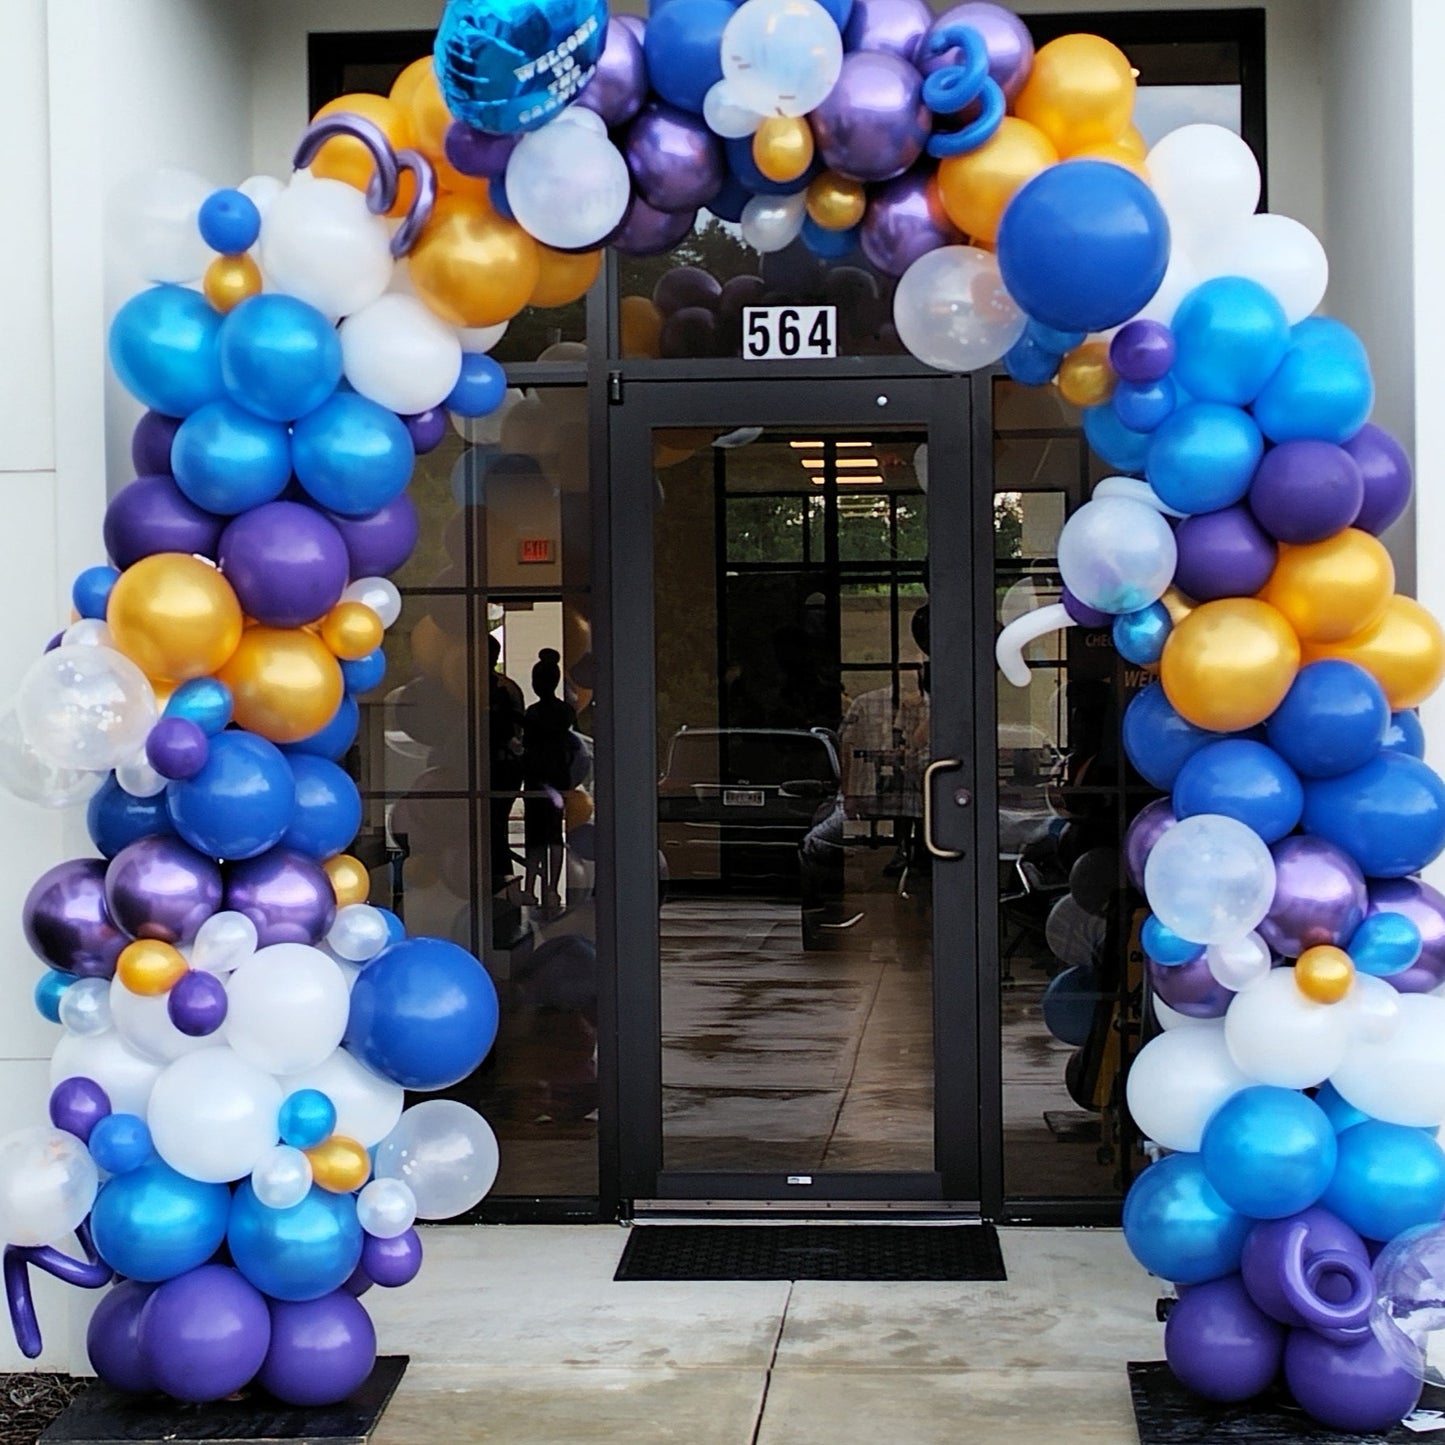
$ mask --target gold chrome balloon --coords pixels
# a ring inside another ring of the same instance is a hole
[[[1438,621],[1415,599],[1398,595],[1390,598],[1379,618],[1370,627],[1342,641],[1329,644],[1305,644],[1305,659],[1309,661],[1330,657],[1352,661],[1376,677],[1392,710],[1415,708],[1435,692],[1445,674],[1445,636]]]
[[[344,660],[358,660],[369,655],[381,646],[385,632],[381,619],[374,609],[359,601],[342,601],[334,606],[320,622],[321,639],[332,653]]]
[[[1109,343],[1089,340],[1065,355],[1060,365],[1057,380],[1059,390],[1065,400],[1077,407],[1089,407],[1103,404],[1112,397],[1118,379],[1109,361]]]
[[[1284,617],[1270,605],[1253,598],[1229,598],[1202,603],[1179,622],[1166,640],[1159,673],[1168,701],[1181,715],[1201,728],[1222,732],[1246,729],[1266,720],[1276,709],[1294,680],[1300,661],[1300,642]]]
[[[123,986],[135,995],[158,996],[167,993],[189,969],[186,960],[173,945],[156,939],[139,939],[125,946],[117,958],[116,976]]]
[[[322,866],[331,881],[338,907],[342,907],[366,902],[370,894],[370,876],[364,865],[352,855],[339,854],[323,862]]]
[[[106,619],[117,649],[130,658],[149,676],[177,682],[213,674],[233,655],[241,638],[243,622],[241,608],[230,585],[214,565],[184,553],[157,553],[135,562],[120,575],[109,596]]]
[[[805,202],[808,215],[820,228],[831,231],[842,231],[850,229],[861,222],[866,208],[866,191],[863,183],[830,170],[817,175],[807,189]]]
[[[559,307],[580,299],[589,289],[600,273],[603,257],[601,250],[578,253],[563,252],[538,243],[539,277],[528,304],[539,307]]]
[[[322,639],[306,629],[282,629],[256,625],[246,630],[229,662],[215,674],[232,691],[236,724],[276,743],[295,742],[316,734],[331,721],[342,701],[343,681],[339,664]]]
[[[813,159],[815,146],[813,134],[804,118],[775,115],[765,119],[751,138],[753,159],[760,172],[772,182],[785,183],[798,179],[806,172]]]
[[[1274,572],[1259,596],[1283,613],[1303,642],[1339,642],[1371,626],[1380,617],[1392,593],[1395,579],[1392,559],[1377,537],[1350,527],[1323,541],[1299,546],[1282,545]]]
[[[1298,959],[1295,968],[1295,979],[1300,992],[1317,1004],[1334,1004],[1342,1000],[1350,990],[1355,978],[1355,966],[1348,953],[1338,947],[1319,945],[1307,949]]]
[[[395,150],[409,147],[414,143],[409,115],[390,98],[370,93],[358,92],[340,96],[322,106],[313,117],[314,121],[341,114],[356,115],[376,126]],[[338,136],[327,141],[320,148],[309,167],[315,177],[339,180],[365,192],[377,169],[371,153],[361,140],[348,136]]]
[[[1028,80],[1014,103],[1014,114],[1040,128],[1063,156],[1085,146],[1118,140],[1131,125],[1136,85],[1129,60],[1119,48],[1098,36],[1070,33],[1039,48]]]
[[[974,151],[944,159],[936,172],[943,208],[954,225],[976,240],[995,241],[1004,208],[1022,186],[1060,158],[1054,145],[1045,134],[1029,122],[1009,115],[1003,119],[995,135]]]
[[[1115,142],[1100,142],[1077,149],[1064,159],[1071,161],[1080,160],[1098,160],[1113,164],[1130,171],[1148,184],[1150,177],[1144,161],[1133,154],[1130,148]]]
[[[342,1135],[332,1135],[321,1143],[304,1151],[311,1165],[314,1184],[332,1193],[349,1193],[359,1189],[367,1182],[371,1172],[371,1162],[366,1149],[355,1139]]]
[[[513,221],[505,220],[480,199],[458,195],[441,198],[409,257],[409,275],[419,297],[440,317],[455,326],[486,327],[509,320],[527,305],[542,276],[537,242]]]
[[[248,254],[218,256],[210,263],[203,277],[203,295],[217,311],[228,313],[243,301],[261,292],[263,285],[260,269]]]

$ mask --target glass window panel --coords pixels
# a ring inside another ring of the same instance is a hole
[[[729,563],[752,563],[776,561],[804,561],[807,542],[807,521],[810,498],[794,496],[757,496],[731,497],[726,502],[727,536],[727,559]]]

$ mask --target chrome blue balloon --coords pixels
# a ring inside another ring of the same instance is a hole
[[[570,103],[591,78],[603,47],[608,20],[606,0],[449,0],[436,34],[433,60],[441,91],[453,116],[479,130],[500,134],[537,129]]]
[[[386,660],[384,650],[380,648],[362,659],[342,660],[340,664],[345,687],[349,694],[360,695],[372,691],[384,680],[386,672]]]
[[[344,517],[360,517],[376,512],[397,497],[407,486],[415,459],[415,449],[405,425],[396,414],[355,393],[335,393],[328,401],[296,422],[292,436],[293,466],[302,487],[317,504]]]
[[[1177,511],[1189,514],[1212,512],[1235,504],[1247,494],[1252,477],[1263,455],[1264,445],[1260,430],[1247,411],[1229,404],[1196,401],[1175,410],[1150,436],[1144,474],[1160,498]]]
[[[227,315],[219,333],[218,350],[223,382],[231,399],[252,413],[274,422],[291,421],[315,409],[330,396],[343,376],[341,346],[335,326],[314,307],[286,294],[262,294],[245,299]]]
[[[194,1181],[156,1159],[102,1184],[90,1218],[96,1247],[103,1259],[121,1276],[145,1282],[160,1282],[200,1266],[209,1260],[225,1239],[231,1192],[227,1185]]]
[[[1388,751],[1399,752],[1423,760],[1425,753],[1425,733],[1417,712],[1413,710],[1401,710],[1391,715],[1382,746]]]
[[[228,687],[217,679],[207,677],[187,681],[178,686],[167,701],[163,716],[181,718],[194,723],[210,737],[224,730],[230,722],[233,714],[233,697]]]
[[[302,1089],[289,1094],[283,1101],[278,1118],[279,1133],[284,1143],[298,1149],[312,1148],[322,1142],[333,1132],[337,1116],[335,1106],[326,1094],[316,1089]]]
[[[1385,911],[1366,916],[1345,947],[1358,971],[1379,977],[1388,977],[1412,967],[1423,951],[1423,939],[1419,928],[1413,920],[1401,913]]]
[[[1282,361],[1290,343],[1290,328],[1283,309],[1272,293],[1257,282],[1229,275],[1204,282],[1185,297],[1171,324],[1176,346],[1174,376],[1195,399],[1242,406],[1252,402]]]
[[[1340,659],[1324,659],[1302,667],[1284,700],[1265,724],[1269,744],[1304,778],[1337,776],[1365,765],[1384,746],[1390,715],[1388,704],[1377,679],[1357,665]]]
[[[1133,475],[1143,475],[1150,442],[1150,435],[1132,430],[1125,426],[1109,403],[1085,409],[1083,413],[1084,432],[1091,448],[1107,465],[1117,472]]]
[[[336,761],[343,757],[355,741],[358,732],[360,716],[358,704],[353,696],[346,694],[343,698],[337,712],[325,727],[309,737],[296,742],[282,745],[281,751],[287,755],[311,754]]]
[[[140,292],[122,306],[112,322],[108,342],[110,361],[122,384],[147,407],[168,417],[185,417],[224,394],[216,345],[222,318],[199,293],[183,286],[162,285]]]
[[[1344,1130],[1338,1137],[1338,1159],[1334,1176],[1319,1202],[1367,1239],[1383,1242],[1416,1225],[1438,1222],[1445,1211],[1445,1154],[1428,1132],[1406,1126],[1370,1120]]]
[[[49,1022],[58,1024],[60,1020],[59,1007],[61,998],[67,988],[76,981],[75,975],[47,968],[37,980],[33,992],[33,999],[38,1012]]]
[[[1185,939],[1167,926],[1153,914],[1148,914],[1141,928],[1141,945],[1147,956],[1155,962],[1166,967],[1180,966],[1198,959],[1203,950],[1198,942]]]
[[[1244,1242],[1254,1222],[1228,1205],[1208,1181],[1198,1154],[1176,1153],[1158,1160],[1136,1178],[1123,1205],[1124,1238],[1138,1261],[1151,1272],[1176,1283],[1197,1284],[1232,1273],[1239,1268]]]
[[[153,1156],[153,1142],[149,1128],[142,1117],[127,1113],[112,1113],[96,1123],[87,1141],[92,1157],[99,1168],[113,1175],[127,1173],[144,1165]]]
[[[167,806],[178,833],[198,851],[212,858],[238,860],[255,857],[276,845],[292,821],[295,808],[295,785],[289,764],[276,746],[265,739],[243,731],[226,731],[211,739],[206,765],[190,779],[170,782],[166,788]]]
[[[1117,615],[1113,621],[1112,634],[1115,648],[1125,660],[1143,666],[1158,662],[1173,625],[1168,609],[1160,601],[1134,612]]]
[[[1337,1134],[1357,1124],[1365,1122],[1371,1117],[1345,1101],[1332,1084],[1327,1081],[1317,1088],[1314,1098],[1316,1104],[1323,1110]]]
[[[271,1209],[259,1202],[248,1178],[236,1188],[225,1237],[236,1268],[252,1285],[274,1299],[292,1301],[314,1300],[341,1287],[359,1264],[364,1239],[353,1195],[331,1193],[314,1186],[300,1203],[286,1209]]]
[[[295,782],[295,805],[290,822],[280,841],[280,846],[294,850],[319,861],[343,852],[356,836],[362,820],[362,804],[357,786],[348,774],[333,761],[311,754],[292,754],[288,759]]]
[[[1373,405],[1374,389],[1367,352],[1359,337],[1345,324],[1330,317],[1311,317],[1294,326],[1289,351],[1254,401],[1253,414],[1265,436],[1275,442],[1303,439],[1316,439],[1340,444],[1349,440],[1365,425]]]
[[[390,944],[401,942],[406,936],[406,928],[401,919],[389,909],[378,907],[377,911],[384,917],[387,925]]]
[[[1119,423],[1129,430],[1147,434],[1157,429],[1173,412],[1180,403],[1180,394],[1172,379],[1166,376],[1156,381],[1139,383],[1121,382],[1117,385],[1110,404]]]
[[[1424,763],[1403,753],[1382,752],[1361,768],[1341,776],[1307,782],[1302,823],[1306,831],[1329,840],[1351,855],[1368,878],[1397,878],[1419,872],[1445,849],[1445,783]]]
[[[1280,1219],[1313,1206],[1331,1182],[1337,1159],[1336,1135],[1324,1111],[1300,1091],[1261,1085],[1244,1089],[1225,1101],[1210,1118],[1203,1133],[1200,1157],[1207,1178],[1221,1198],[1233,1208],[1256,1219]]]
[[[1220,814],[1242,822],[1269,844],[1277,841],[1293,831],[1300,820],[1305,797],[1299,778],[1279,754],[1264,744],[1250,739],[1226,738],[1206,745],[1186,761],[1177,775],[1173,790],[1173,811],[1181,819],[1201,814]]]
[[[118,569],[107,565],[98,565],[87,568],[77,575],[72,587],[72,604],[82,618],[104,619],[110,593],[120,575]]]
[[[1188,759],[1205,746],[1219,740],[1220,735],[1195,726],[1180,715],[1168,701],[1161,684],[1156,681],[1148,685],[1130,701],[1123,719],[1123,743],[1128,759],[1145,780],[1160,790],[1171,790],[1180,769]]]
[[[259,417],[228,399],[215,401],[199,408],[183,422],[172,446],[172,465],[176,484],[189,500],[203,510],[222,515],[234,515],[275,499],[285,488],[292,471],[292,445],[285,426]]]

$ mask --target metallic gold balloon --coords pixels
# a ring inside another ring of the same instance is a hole
[[[311,1164],[314,1183],[327,1191],[340,1194],[354,1192],[365,1184],[371,1173],[371,1162],[366,1149],[355,1139],[342,1135],[332,1135],[321,1143],[304,1151]]]
[[[563,793],[563,814],[565,827],[569,830],[582,826],[592,819],[594,811],[593,797],[581,789],[571,789]]]
[[[602,250],[579,253],[562,252],[538,243],[537,247],[540,271],[538,280],[528,303],[540,307],[558,307],[577,300],[587,292],[600,273],[603,257]]]
[[[936,174],[943,207],[951,221],[972,238],[990,242],[995,241],[1004,208],[1021,187],[1059,159],[1055,146],[1043,132],[1028,122],[1011,116],[1004,118],[994,136],[976,150],[942,160]]]
[[[367,869],[356,857],[345,854],[339,854],[321,864],[332,884],[338,907],[342,907],[366,902],[370,895],[371,880]]]
[[[412,135],[412,143],[432,164],[436,172],[437,184],[441,190],[484,200],[489,193],[489,182],[484,178],[468,176],[456,170],[446,157],[445,136],[454,119],[441,94],[433,65],[427,57],[427,64],[407,83],[405,115]],[[404,71],[393,90],[393,99],[409,73]]]
[[[337,603],[320,622],[321,639],[332,653],[344,660],[358,660],[369,655],[382,645],[385,629],[379,616],[372,608],[361,602],[348,600]]]
[[[395,150],[406,148],[414,144],[410,116],[389,98],[371,93],[359,92],[340,96],[324,105],[315,114],[313,121],[340,114],[357,115],[376,126]],[[365,192],[377,168],[370,152],[360,140],[345,135],[326,141],[310,164],[311,173],[319,178],[336,179]]]
[[[1071,160],[1097,160],[1107,162],[1131,171],[1148,184],[1149,174],[1143,160],[1135,156],[1130,149],[1116,142],[1104,142],[1081,147],[1064,159]]]
[[[1322,1004],[1332,1004],[1340,1002],[1350,990],[1355,978],[1355,966],[1348,953],[1338,947],[1319,945],[1307,949],[1298,958],[1295,968],[1295,980],[1300,992],[1313,1001]]]
[[[317,733],[334,717],[343,697],[343,682],[339,664],[322,639],[306,629],[282,629],[256,625],[246,630],[231,659],[215,674],[233,692],[235,721],[239,726],[278,743],[295,742]]]
[[[821,228],[831,231],[846,231],[861,222],[866,206],[866,191],[863,183],[832,171],[824,171],[811,182],[806,193],[806,207],[809,217]]]
[[[633,295],[623,297],[619,304],[619,317],[621,337],[621,353],[624,358],[656,358],[660,356],[663,318],[661,313],[649,297]]]
[[[117,649],[133,660],[147,675],[176,682],[214,674],[234,654],[242,636],[243,616],[232,587],[215,566],[184,553],[159,553],[140,559],[123,572],[110,593],[106,619]]]
[[[1176,626],[1193,611],[1197,604],[1180,591],[1177,587],[1171,585],[1159,599],[1168,611],[1172,625]]]
[[[508,320],[527,305],[540,280],[541,268],[537,242],[514,222],[504,219],[483,202],[459,195],[440,199],[409,257],[410,278],[419,297],[449,324],[468,327],[492,326]]]
[[[167,993],[189,969],[186,960],[172,944],[153,939],[139,939],[127,945],[117,959],[116,976],[125,988],[136,995],[157,996]]]
[[[1275,570],[1259,596],[1280,611],[1303,641],[1327,643],[1341,641],[1371,626],[1381,615],[1394,589],[1394,565],[1382,542],[1366,532],[1350,528],[1320,542],[1298,546],[1282,545]]]
[[[804,118],[775,115],[765,119],[751,138],[753,161],[764,176],[775,183],[786,183],[799,178],[806,172],[813,159],[815,146],[813,134]]]
[[[243,301],[261,292],[263,283],[259,268],[249,255],[243,254],[218,256],[208,266],[203,279],[203,293],[213,307],[223,313],[229,312]]]
[[[1136,85],[1129,59],[1116,46],[1098,36],[1086,34],[1065,35],[1039,48],[1030,77],[1012,107],[1016,115],[1038,127],[1064,155],[1087,145],[1117,140],[1131,124]]]
[[[1137,126],[1130,124],[1116,140],[1115,144],[1136,162],[1143,162],[1147,157],[1149,146]]]
[[[1378,680],[1392,709],[1397,710],[1417,707],[1437,689],[1445,675],[1445,636],[1438,621],[1415,599],[1399,595],[1390,598],[1379,618],[1371,626],[1342,641],[1328,644],[1307,644],[1304,651],[1307,662],[1327,657],[1341,658],[1358,664]]]
[[[1300,642],[1282,614],[1262,601],[1250,598],[1229,598],[1203,603],[1175,626],[1164,645],[1159,676],[1170,704],[1184,717],[1202,728],[1223,732],[1251,728],[1273,714],[1293,682],[1300,662]]]
[[[1110,364],[1108,342],[1092,341],[1084,343],[1067,354],[1061,362],[1057,379],[1059,389],[1065,400],[1078,407],[1101,405],[1112,397],[1118,379]]]
[[[433,71],[434,60],[431,54],[425,54],[407,65],[394,82],[389,93],[389,98],[410,121],[411,106],[418,88],[427,75]]]

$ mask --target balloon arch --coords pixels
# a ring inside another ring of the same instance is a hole
[[[1374,395],[1365,349],[1345,324],[1314,314],[1327,285],[1325,252],[1298,222],[1256,211],[1260,174],[1245,143],[1218,126],[1186,126],[1148,149],[1131,123],[1136,81],[1122,52],[1089,34],[1034,47],[1022,22],[994,3],[963,3],[936,19],[921,0],[674,0],[609,23],[603,0],[452,0],[435,44],[385,95],[346,95],[317,114],[288,183],[260,176],[217,192],[173,171],[121,199],[115,238],[151,283],[114,317],[109,356],[123,385],[148,408],[133,437],[136,478],[109,502],[101,564],[74,580],[75,618],[33,665],[0,725],[0,777],[17,794],[54,809],[85,803],[96,853],[45,872],[25,902],[25,934],[47,967],[34,1001],[63,1030],[52,1060],[49,1120],[0,1139],[0,1218],[11,1319],[27,1354],[40,1351],[27,1266],[106,1292],[88,1332],[95,1369],[116,1386],[205,1401],[252,1383],[299,1405],[341,1399],[370,1372],[376,1347],[362,1292],[407,1283],[421,1266],[416,1220],[462,1213],[491,1187],[498,1155],[485,1120],[454,1101],[403,1102],[471,1074],[496,1036],[497,996],[477,959],[369,904],[367,869],[346,851],[362,819],[358,788],[338,763],[357,733],[357,697],[377,687],[419,518],[406,492],[415,455],[503,402],[504,371],[487,352],[520,309],[575,301],[597,277],[603,248],[653,255],[674,247],[708,206],[762,253],[800,242],[823,259],[861,248],[896,281],[897,337],[921,362],[956,372],[996,364],[1083,407],[1089,443],[1114,472],[1067,522],[1058,546],[1063,601],[1010,623],[997,642],[1004,675],[1024,686],[1023,645],[1054,627],[1109,627],[1122,656],[1157,673],[1123,721],[1129,758],[1163,796],[1129,826],[1125,855],[1151,910],[1143,933],[1159,1023],[1128,1076],[1129,1107],[1159,1154],[1126,1199],[1124,1233],[1142,1265],[1180,1288],[1164,1338],[1174,1373],[1207,1399],[1238,1402],[1283,1378],[1304,1409],[1339,1429],[1377,1429],[1402,1417],[1434,1372],[1445,1259],[1445,899],[1417,876],[1445,846],[1445,787],[1425,762],[1417,708],[1445,671],[1440,626],[1395,586],[1381,534],[1405,509],[1411,472],[1399,444],[1368,421]]]

